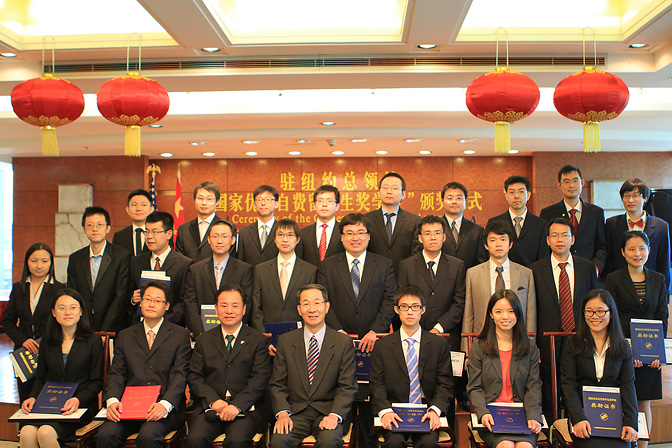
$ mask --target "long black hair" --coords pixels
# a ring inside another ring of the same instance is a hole
[[[30,275],[30,271],[28,265],[28,261],[35,251],[44,250],[48,252],[50,259],[51,264],[49,270],[45,279],[45,282],[49,282],[55,277],[54,264],[54,257],[53,253],[51,249],[46,243],[38,242],[30,246],[27,250],[25,256],[22,274],[20,282],[21,289],[26,293],[26,281]]]
[[[496,292],[492,295],[488,303],[484,327],[478,337],[478,340],[486,353],[493,356],[499,356],[498,351],[496,333],[496,326],[493,319],[490,315],[494,306],[499,300],[504,299],[508,301],[516,315],[517,321],[513,328],[512,355],[518,358],[527,355],[530,348],[530,344],[526,330],[525,319],[520,301],[518,297],[514,291],[504,289]]]
[[[621,327],[617,307],[613,298],[607,289],[594,289],[587,294],[582,301],[581,310],[581,317],[576,335],[573,336],[574,340],[574,356],[592,356],[596,348],[594,340],[591,331],[586,322],[585,311],[587,302],[598,297],[609,308],[610,321],[607,327],[607,333],[610,343],[610,347],[606,354],[612,358],[619,359],[625,358],[630,350],[629,346],[624,337]]]
[[[75,338],[88,338],[93,332],[89,323],[89,314],[82,296],[75,290],[71,288],[64,288],[56,293],[52,301],[51,308],[52,312],[48,319],[46,335],[45,336],[49,341],[55,344],[59,344],[63,342],[62,328],[56,320],[54,313],[57,301],[61,296],[68,296],[73,298],[79,303],[82,313],[75,332]]]

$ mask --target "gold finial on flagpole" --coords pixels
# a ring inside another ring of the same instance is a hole
[[[147,167],[146,173],[151,173],[153,177],[156,173],[161,174],[161,169],[158,165],[154,164],[152,164]]]

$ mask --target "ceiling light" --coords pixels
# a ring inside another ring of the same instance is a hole
[[[344,151],[336,150],[331,152],[333,153],[331,154],[336,155],[343,155],[344,153]]]
[[[368,139],[364,138],[356,138],[351,140],[352,143],[363,143],[368,142]]]
[[[463,153],[467,155],[471,155],[476,153],[476,151],[474,150],[464,150]]]
[[[250,156],[255,156],[259,153],[253,151],[249,151],[245,153],[245,155]]]
[[[629,47],[630,48],[636,49],[645,48],[649,46],[649,44],[633,44],[629,45]]]
[[[164,125],[156,124],[151,124],[153,125],[148,125],[149,128],[162,128],[163,126]]]
[[[18,56],[14,53],[6,52],[4,53],[0,53],[0,56],[2,57],[9,58],[13,58]]]
[[[320,123],[322,124],[320,125],[327,126],[332,126],[336,124],[335,122],[331,121],[325,121]]]
[[[201,154],[206,157],[211,157],[215,156],[215,153],[213,152],[205,152]]]
[[[459,139],[458,142],[461,143],[474,143],[478,141],[478,139]]]
[[[417,47],[421,49],[433,49],[437,47],[437,45],[435,44],[419,44]]]
[[[514,149],[510,149],[512,150],[508,150],[508,154],[517,154],[521,151]]]
[[[160,155],[161,157],[165,157],[168,158],[173,156],[173,154],[171,153],[165,152],[167,153],[161,153]]]
[[[250,145],[251,144],[257,144],[261,142],[258,140],[244,140],[243,143],[246,144]]]
[[[301,152],[299,151],[290,151],[289,154],[290,155],[296,156],[301,154]]]
[[[408,138],[404,140],[406,141],[404,142],[409,143],[416,143],[421,142],[424,140],[421,138]]]
[[[201,141],[193,141],[189,143],[193,146],[201,146],[209,144],[207,143],[209,142]]]
[[[380,150],[376,151],[376,154],[380,155],[384,155],[388,154],[388,151],[383,150]]]
[[[427,150],[421,150],[418,152],[422,155],[427,155],[431,154],[431,151]]]
[[[312,143],[315,141],[312,139],[300,139],[296,141],[300,144]]]
[[[201,48],[201,51],[209,53],[219,52],[220,50],[220,48],[214,47],[205,47]]]

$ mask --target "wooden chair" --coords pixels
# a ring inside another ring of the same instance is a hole
[[[356,437],[352,435],[356,433],[354,430],[354,423],[350,423],[348,430],[343,436],[343,442],[342,448],[354,448],[355,444]],[[315,443],[316,441],[314,437],[311,435],[303,439],[303,441],[299,444],[298,448],[314,448]]]
[[[575,333],[553,332],[547,332],[542,335],[550,338],[551,381],[553,397],[553,414],[554,421],[551,427],[551,437],[554,442],[557,442],[560,447],[565,448],[574,448],[574,443],[571,437],[570,427],[568,418],[559,419],[559,404],[557,398],[558,385],[557,382],[557,365],[558,361],[556,355],[556,338],[561,337],[565,337],[573,335]]]
[[[256,433],[253,438],[251,448],[260,448],[264,447],[267,435],[266,433]],[[212,444],[212,448],[222,448],[223,442],[226,438],[226,434],[222,434],[215,439]]]

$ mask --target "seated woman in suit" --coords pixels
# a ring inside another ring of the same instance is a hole
[[[596,289],[589,292],[582,302],[581,311],[584,318],[580,320],[576,335],[569,337],[564,346],[561,361],[561,385],[566,407],[569,411],[573,432],[572,437],[577,448],[609,448],[614,447],[629,448],[631,443],[637,440],[637,423],[638,415],[634,382],[634,370],[631,350],[622,333],[616,305],[610,293],[604,289]],[[615,438],[591,437],[591,426],[583,412],[582,393],[582,386],[619,387],[622,401],[623,419],[623,427],[620,439]]]
[[[491,448],[531,448],[535,446],[542,422],[541,401],[541,383],[539,375],[539,358],[537,348],[531,346],[526,330],[522,307],[516,293],[510,290],[501,290],[492,295],[487,306],[487,313],[483,329],[471,349],[468,367],[469,379],[467,390],[474,411],[487,430],[479,430],[481,437]],[[489,402],[523,402],[531,434],[496,434],[492,432],[493,418],[486,406]]]
[[[631,318],[642,319],[663,320],[663,334],[667,335],[668,319],[668,298],[664,275],[644,267],[650,252],[650,245],[648,237],[644,232],[636,230],[627,232],[623,238],[622,253],[627,263],[627,267],[608,275],[606,281],[606,288],[612,295],[619,311],[622,330],[625,337],[630,337],[630,322]],[[645,413],[650,433],[652,420],[650,400],[662,399],[662,378],[659,361],[655,359],[650,365],[643,365],[642,360],[634,359],[635,373],[635,387],[637,395],[639,411]],[[638,444],[639,448],[646,448],[649,442],[641,440]]]
[[[103,385],[103,345],[100,337],[91,331],[82,297],[75,290],[67,288],[60,291],[51,306],[51,313],[47,327],[47,331],[39,348],[38,365],[35,383],[28,399],[23,402],[21,407],[24,412],[30,413],[37,397],[46,381],[69,382],[79,383],[73,398],[68,399],[61,410],[64,415],[69,415],[81,408],[88,408],[81,420],[73,422],[54,421],[21,425],[20,444],[22,448],[50,447],[57,448],[60,441],[67,441],[77,429],[89,422],[98,411],[98,395]]]
[[[25,348],[35,355],[39,354],[37,340],[42,337],[45,331],[50,306],[56,291],[61,289],[65,286],[55,280],[53,254],[49,246],[44,243],[35,243],[29,247],[26,252],[21,280],[13,285],[8,304],[2,320],[2,326],[14,344],[14,349]],[[20,403],[28,398],[34,383],[34,378],[23,383],[17,377],[17,383]]]

